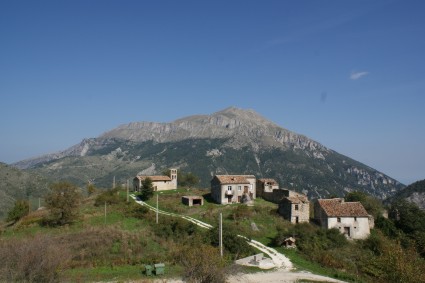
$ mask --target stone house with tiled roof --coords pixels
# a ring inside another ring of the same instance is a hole
[[[287,196],[283,198],[279,204],[279,208],[278,210],[279,214],[283,216],[283,218],[293,223],[309,222],[310,216],[310,203],[306,195],[290,191],[293,192]]]
[[[177,169],[170,169],[170,176],[157,175],[155,176],[145,176],[137,175],[133,180],[133,189],[135,192],[139,192],[142,186],[142,182],[146,179],[149,178],[151,179],[154,190],[154,191],[158,191],[171,190],[177,189]]]
[[[211,181],[211,196],[214,201],[220,204],[237,203],[246,202],[252,200],[256,198],[256,177],[253,175],[215,175]]]
[[[341,198],[336,198],[332,199],[320,199],[316,201],[314,208],[315,219],[319,222],[322,227],[329,229],[336,228],[348,238],[351,239],[364,239],[368,237],[370,233],[370,225],[369,218],[371,217],[360,202],[346,202]]]

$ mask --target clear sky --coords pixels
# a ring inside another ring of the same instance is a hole
[[[138,121],[168,122],[194,114],[210,114],[230,106],[252,109],[283,127],[314,139],[328,147],[377,169],[406,184],[425,178],[425,1],[358,0],[264,1],[234,0],[188,1],[184,0],[132,1],[85,0],[59,1],[6,1],[0,1],[0,161],[8,163],[68,148],[85,138],[94,137],[121,124]]]

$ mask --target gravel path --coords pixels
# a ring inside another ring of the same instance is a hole
[[[291,261],[285,256],[274,249],[267,246],[259,242],[254,240],[250,240],[246,237],[239,235],[238,236],[246,240],[248,244],[266,254],[270,257],[277,268],[283,268],[289,270],[293,268]],[[179,217],[191,222],[203,228],[207,229],[211,229],[213,226],[209,224],[188,216],[183,216],[178,214],[167,212],[158,209],[158,213],[161,214],[175,217]],[[148,207],[151,211],[157,212],[156,207],[150,205],[145,202],[136,199],[135,194],[130,196],[139,204]]]
[[[292,262],[284,255],[274,249],[254,240],[250,240],[246,237],[239,235],[238,236],[246,240],[248,244],[268,255],[272,260],[277,269],[273,271],[248,274],[242,274],[230,276],[228,280],[229,283],[254,283],[258,282],[279,283],[291,283],[296,282],[301,279],[323,282],[344,282],[335,279],[306,272],[290,272],[293,268]],[[213,228],[213,226],[209,224],[188,216],[185,216],[160,210],[157,210],[159,214],[182,218],[195,224],[202,228],[209,229]],[[152,211],[157,212],[156,208],[142,201],[138,200],[134,194],[130,196],[139,204],[147,207]],[[184,282],[180,280],[171,280],[169,282]]]

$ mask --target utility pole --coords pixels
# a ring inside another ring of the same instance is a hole
[[[157,214],[159,214],[158,205],[158,194],[155,196],[157,196],[156,207],[156,224],[158,224],[158,219],[159,215]]]
[[[105,200],[104,207],[104,224],[106,227],[106,221],[107,211],[106,206],[106,202]]]
[[[38,201],[38,209],[40,209],[41,205],[41,201],[39,196]]]
[[[220,213],[219,222],[219,242],[220,252],[220,256],[223,257],[223,242],[222,235],[223,237],[222,232],[222,213]]]
[[[127,199],[126,199],[128,204],[129,200],[129,180],[127,180],[126,187],[127,195]]]
[[[115,186],[115,175],[113,178],[113,185],[112,187],[114,190]]]

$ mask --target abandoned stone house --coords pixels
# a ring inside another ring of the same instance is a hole
[[[256,196],[259,197],[263,197],[263,193],[272,193],[273,191],[274,190],[279,189],[279,184],[274,179],[268,178],[261,178],[257,180],[256,185]]]
[[[310,214],[310,204],[306,195],[287,190],[284,190],[288,192],[288,196],[284,197],[279,204],[279,214],[283,216],[283,218],[293,223],[309,222]]]
[[[212,198],[215,202],[220,204],[237,203],[243,203],[248,202],[256,198],[256,177],[252,175],[215,175],[211,181],[211,194]]]
[[[360,202],[346,202],[341,198],[335,198],[331,199],[320,199],[315,202],[314,209],[315,219],[319,222],[322,227],[329,229],[336,228],[348,238],[351,239],[363,239],[368,237],[370,233],[370,223],[369,218],[371,217]]]
[[[171,190],[177,189],[177,169],[170,169],[170,176],[158,175],[160,176],[139,176],[141,175],[136,176],[133,180],[133,191],[137,192],[140,191],[141,187],[142,187],[142,183],[146,178],[150,178],[151,179],[154,190],[154,191],[158,191]]]

